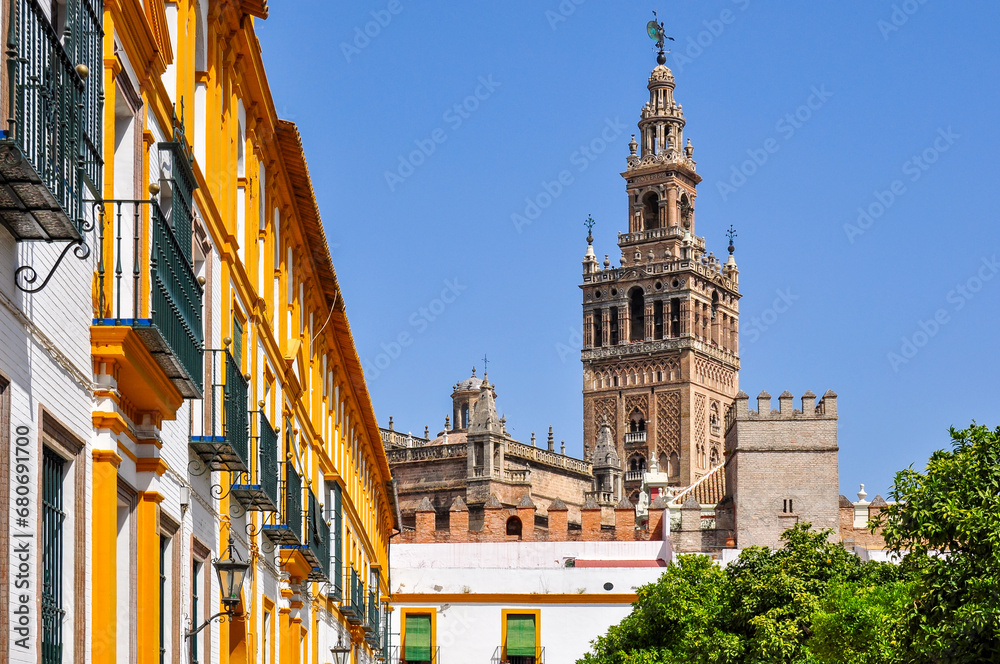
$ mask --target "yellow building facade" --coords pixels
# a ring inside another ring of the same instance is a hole
[[[37,662],[318,664],[335,661],[336,650],[349,649],[351,663],[384,659],[389,635],[388,544],[399,523],[393,484],[341,296],[297,128],[276,116],[254,28],[268,14],[267,0],[4,0],[2,17],[8,52],[0,100],[10,116],[0,146],[19,166],[0,172],[0,182],[21,199],[0,202],[3,315],[23,330],[29,349],[54,368],[18,372],[22,358],[0,354],[0,416],[11,457],[0,461],[0,483],[14,491],[19,471],[15,438],[32,454],[24,469],[36,481],[25,500],[38,541],[26,573],[41,597],[26,611],[27,648],[15,638],[0,640],[0,660]],[[0,632],[7,636],[20,622],[15,559],[0,568]],[[245,582],[228,595],[219,560],[249,564]],[[12,546],[29,533],[3,516],[0,543]]]

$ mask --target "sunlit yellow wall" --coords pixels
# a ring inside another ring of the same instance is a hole
[[[318,223],[310,186],[306,198],[293,192],[295,132],[293,124],[280,125],[270,93],[251,16],[240,0],[210,0],[204,22],[194,0],[166,3],[162,0],[106,0],[105,5],[105,198],[114,197],[115,80],[125,59],[135,71],[146,116],[169,132],[174,111],[181,117],[196,158],[194,168],[199,185],[194,196],[201,222],[219,256],[222,269],[206,283],[205,307],[213,306],[209,292],[217,293],[221,308],[210,315],[221,324],[221,337],[231,336],[234,311],[244,320],[243,370],[250,375],[250,407],[259,403],[275,428],[293,421],[295,445],[304,460],[304,482],[323,497],[325,481],[338,482],[344,491],[344,565],[355,565],[367,583],[370,566],[382,570],[380,596],[387,597],[388,541],[393,525],[388,468],[337,285],[323,287],[313,251]],[[301,648],[298,622],[289,618],[287,606],[273,606],[255,586],[246,597],[254,613],[272,609],[277,661],[297,661]],[[137,582],[141,588],[153,589],[157,565],[153,543],[157,496],[152,494],[143,500]],[[114,545],[95,528],[94,578],[114,579]],[[94,594],[93,615],[113,634],[114,600]],[[312,662],[327,661],[319,653],[317,613],[312,610],[305,643]],[[136,625],[141,640],[149,638],[156,625],[156,611],[146,611]],[[95,521],[112,519],[112,498],[94,501]],[[174,419],[179,402],[165,399],[156,416],[163,420]],[[143,183],[148,179],[149,149],[156,149],[150,135],[142,144]],[[101,459],[104,486],[113,481],[117,461]],[[247,623],[248,661],[260,661],[252,652],[260,637]],[[113,649],[94,647],[94,662],[115,662]],[[140,642],[139,661],[154,663],[153,650]],[[205,44],[204,70],[197,69],[197,40]],[[162,19],[175,10],[176,24],[173,37]],[[331,599],[320,594],[315,602],[338,614]],[[230,661],[230,649],[224,646],[212,661]],[[204,105],[196,104],[196,85],[205,85]],[[246,111],[240,147],[239,105]],[[206,334],[205,346],[218,347],[221,341]],[[219,641],[229,644],[225,625]],[[242,146],[243,168],[237,166]]]

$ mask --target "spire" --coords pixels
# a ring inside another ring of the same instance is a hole
[[[682,108],[674,99],[675,80],[672,71],[667,67],[664,46],[665,40],[673,40],[665,34],[662,22],[654,20],[647,23],[647,35],[656,40],[658,49],[657,64],[653,69],[648,79],[649,101],[643,107],[638,126],[640,139],[637,144],[633,136],[627,161],[628,171],[656,164],[677,164],[694,172],[693,148],[689,140],[685,147],[683,132],[685,121]]]
[[[495,405],[493,389],[485,374],[480,387],[480,392],[472,411],[469,429],[469,434],[482,433],[491,433],[502,434],[502,428]]]

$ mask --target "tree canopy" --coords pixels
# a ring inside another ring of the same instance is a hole
[[[974,425],[964,430],[951,430],[952,450],[934,452],[924,473],[909,468],[897,473],[890,496],[895,502],[883,510],[872,528],[883,532],[888,549],[902,556],[902,564],[864,562],[841,546],[831,531],[814,531],[809,524],[798,524],[783,534],[784,547],[773,551],[762,547],[748,547],[724,570],[704,555],[681,555],[656,582],[639,589],[632,613],[595,640],[579,664],[781,663],[828,664],[847,662],[856,664],[923,663],[960,664],[1000,660],[1000,535],[1000,430]]]

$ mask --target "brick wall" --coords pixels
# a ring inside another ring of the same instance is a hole
[[[533,521],[538,508],[522,507],[492,506],[488,503],[483,512],[481,528],[469,527],[469,512],[463,508],[450,511],[450,523],[447,529],[435,527],[434,512],[416,510],[415,529],[404,529],[400,537],[403,543],[453,542],[558,541],[640,541],[661,539],[662,535],[657,526],[661,520],[651,518],[658,512],[650,510],[652,530],[647,527],[636,528],[634,508],[617,507],[613,512],[615,523],[610,526],[601,524],[601,508],[583,510],[583,522],[580,530],[568,530],[567,517],[568,511],[564,509],[553,509],[548,514],[548,527],[536,526]],[[507,520],[512,517],[521,519],[522,533],[521,537],[507,535]]]
[[[734,504],[733,515],[737,546],[742,547],[757,545],[780,547],[780,533],[797,522],[811,522],[815,528],[829,528],[838,533],[840,527],[836,395],[828,392],[823,401],[813,406],[814,399],[809,392],[803,398],[803,410],[793,410],[790,396],[786,393],[779,397],[780,410],[771,410],[769,394],[762,393],[758,400],[758,412],[749,411],[747,395],[740,393],[734,406],[734,419],[727,433],[727,491]]]

